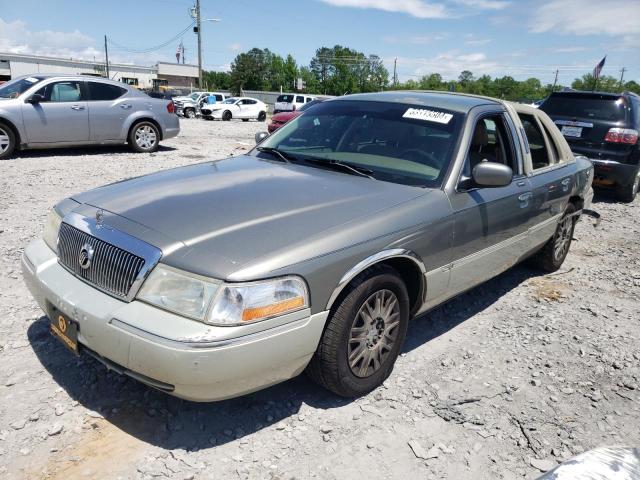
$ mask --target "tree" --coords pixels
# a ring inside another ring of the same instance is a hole
[[[271,73],[272,53],[267,49],[253,48],[247,52],[238,54],[231,65],[231,87],[235,95],[239,94],[243,89],[248,90],[267,90],[270,86],[269,78]]]
[[[231,85],[231,76],[229,72],[205,71],[204,70],[203,75],[204,82],[208,89],[213,90],[226,90],[230,89]]]
[[[601,76],[596,83],[593,74],[587,73],[580,78],[573,81],[571,87],[577,90],[587,90],[589,91],[594,90],[608,92],[619,92],[622,90],[619,86],[619,80],[611,76]]]
[[[442,76],[438,73],[431,73],[420,78],[419,84],[419,88],[425,90],[442,90],[446,89],[446,85],[443,83]]]
[[[472,85],[473,81],[475,80],[472,72],[467,70],[463,70],[460,74],[458,78],[458,81],[463,91],[465,91],[469,90]]]

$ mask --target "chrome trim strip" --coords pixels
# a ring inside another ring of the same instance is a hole
[[[567,126],[571,126],[589,128],[593,128],[594,124],[593,123],[577,121],[561,120],[555,120],[554,123],[558,125]]]
[[[424,284],[426,272],[426,268],[419,256],[410,250],[397,248],[393,249],[384,250],[368,257],[361,261],[344,274],[330,296],[325,309],[329,310],[345,286],[359,274],[371,266],[384,260],[395,258],[406,258],[412,260],[421,271],[423,284],[422,286],[422,296],[424,300],[426,289]]]
[[[135,297],[147,276],[157,264],[162,256],[162,251],[156,247],[106,224],[100,223],[94,218],[85,217],[72,211],[63,217],[63,222],[110,245],[105,247],[107,255],[117,255],[112,245],[144,259],[144,263],[130,289],[126,297],[119,296],[79,276],[60,262],[57,262],[64,268],[80,280],[105,293],[120,300],[131,302]],[[102,280],[110,285],[119,280],[110,276]]]

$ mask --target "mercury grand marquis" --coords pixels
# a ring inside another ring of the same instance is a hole
[[[525,106],[470,95],[420,92],[393,92],[346,96],[317,104],[261,142],[246,155],[182,167],[111,184],[63,200],[50,211],[43,236],[26,247],[22,261],[25,283],[50,320],[51,333],[75,354],[90,354],[111,368],[175,396],[196,401],[211,401],[242,395],[308,372],[310,377],[339,396],[360,396],[374,389],[390,375],[411,319],[528,258],[547,272],[559,269],[569,251],[575,223],[592,201],[593,167],[584,157],[574,157],[560,132],[544,112]]]

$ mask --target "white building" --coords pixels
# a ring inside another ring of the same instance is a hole
[[[141,88],[150,89],[156,89],[161,86],[189,88],[197,86],[198,70],[197,65],[175,64],[161,62],[153,66],[140,66],[129,64],[109,64],[109,78]],[[106,76],[105,62],[101,61],[90,61],[28,55],[0,53],[0,81],[9,79],[24,75],[39,73],[79,74],[102,76]]]

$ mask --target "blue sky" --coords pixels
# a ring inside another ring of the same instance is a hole
[[[554,70],[559,69],[559,83],[568,84],[574,78],[590,71],[606,53],[607,59],[603,74],[619,77],[621,68],[626,66],[625,79],[640,80],[640,0],[246,0],[202,0],[203,19],[220,17],[221,23],[205,22],[203,29],[204,66],[208,69],[226,70],[237,53],[253,47],[267,48],[282,55],[291,53],[300,64],[307,64],[318,47],[339,44],[382,56],[391,73],[396,57],[400,79],[417,78],[426,73],[439,72],[447,79],[454,78],[465,68],[477,75],[485,73],[495,76],[510,75],[517,79],[537,77],[544,83],[553,82]],[[108,35],[116,44],[136,50],[162,44],[190,24],[188,12],[193,0],[49,0],[22,0],[18,2],[4,2],[0,11],[0,52],[17,52],[103,60],[103,35]],[[159,60],[174,61],[178,40],[159,50],[144,55],[111,45],[110,52],[112,61],[150,65]],[[187,61],[196,63],[195,34],[188,32],[183,36]]]

